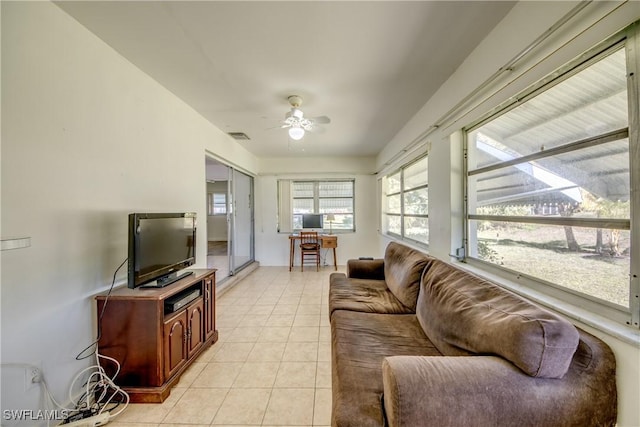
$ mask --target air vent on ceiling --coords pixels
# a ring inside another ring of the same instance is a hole
[[[229,132],[228,135],[237,140],[250,140],[250,138],[245,133],[241,132]]]

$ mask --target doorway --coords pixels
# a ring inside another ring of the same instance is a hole
[[[207,224],[207,268],[217,268],[217,284],[223,283],[225,279],[233,275],[254,261],[254,242],[253,177],[243,173],[213,158],[206,156]]]

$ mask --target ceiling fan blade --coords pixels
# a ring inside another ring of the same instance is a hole
[[[265,130],[280,129],[282,129],[290,127],[290,125],[284,123],[277,126],[276,126],[265,128]]]
[[[331,122],[330,118],[326,116],[317,116],[319,117],[314,117],[309,120],[312,120],[314,123],[319,124],[327,124]]]
[[[319,126],[321,125],[314,124],[309,131],[311,133],[318,134],[322,134],[326,132],[326,128],[323,126]]]

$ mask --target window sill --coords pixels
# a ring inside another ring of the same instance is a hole
[[[392,234],[378,230],[378,234],[383,237],[405,245],[417,250],[425,252],[428,252],[429,244],[415,240],[410,239],[406,238],[402,238],[400,235]]]
[[[624,325],[562,300],[550,296],[526,286],[513,282],[475,266],[461,262],[453,261],[452,264],[461,269],[491,281],[550,309],[566,316],[571,319],[598,330],[624,342],[640,348],[640,330],[629,326]]]

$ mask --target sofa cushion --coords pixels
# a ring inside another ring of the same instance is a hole
[[[494,354],[505,358],[532,377],[553,378],[562,378],[567,371],[577,347],[579,339],[578,331],[572,324],[556,315],[492,283],[435,259],[423,277],[416,313],[423,330],[440,351],[447,355]]]
[[[348,278],[342,273],[332,273],[330,277],[329,309],[330,315],[336,310],[347,310],[363,312],[395,314],[405,314],[414,313],[413,311],[402,304],[388,288],[384,280],[358,279]]]
[[[615,358],[609,347],[602,341],[579,329],[580,341],[569,370],[562,380],[546,378],[532,378],[503,358],[494,356],[444,357],[434,357],[398,356],[386,358],[383,364],[384,408],[388,426],[467,426],[480,427],[513,426],[552,427],[563,426],[600,427],[616,425],[617,403]]]
[[[355,312],[343,310],[336,310],[331,317],[332,347],[332,396],[333,400],[332,425],[337,426],[379,427],[383,425],[381,397],[383,391],[382,362],[388,356],[407,355],[440,356],[439,352],[424,334],[414,314],[382,314]]]
[[[347,272],[346,274],[348,278],[375,279],[378,280],[384,280],[384,259],[351,259],[347,261]]]
[[[386,249],[384,259],[384,270],[385,280],[389,289],[402,304],[414,311],[415,311],[422,273],[429,260],[433,259],[425,254],[395,242],[390,242]]]

